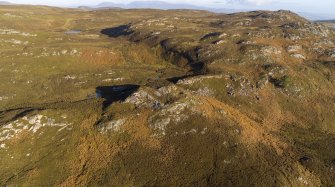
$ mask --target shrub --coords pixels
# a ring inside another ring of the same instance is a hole
[[[290,79],[289,76],[286,75],[280,78],[271,78],[270,81],[273,85],[274,84],[276,87],[281,88],[286,88],[288,87],[290,83]]]

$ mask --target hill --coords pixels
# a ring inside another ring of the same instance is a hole
[[[161,1],[134,1],[127,4],[119,4],[108,2],[101,3],[97,5],[92,7],[93,8],[99,8],[97,9],[106,8],[115,8],[115,7],[127,9],[152,9],[171,10],[182,9],[201,10],[205,10],[220,13],[231,13],[241,11],[243,10],[222,9],[208,8],[209,7],[195,6],[190,4],[174,3],[169,3]]]
[[[156,9],[166,9],[164,10],[171,9],[204,9],[201,7],[199,7],[188,4],[174,4],[161,1],[134,1],[127,4],[120,4],[109,2],[107,2],[101,3],[95,6],[95,8],[104,8],[115,7],[133,9],[139,9],[143,8]]]
[[[324,20],[335,19],[335,14],[320,13],[316,13],[302,12],[298,12],[298,14],[310,20],[316,21],[319,20]]]
[[[201,6],[197,6],[189,4],[175,3],[170,3],[159,1],[136,1],[126,4],[120,4],[108,2],[101,3],[95,6],[91,7],[92,8],[113,8],[136,9],[141,9],[145,8],[150,9],[157,9],[166,10],[181,9],[202,10],[210,11],[216,13],[233,13],[242,12],[253,11],[250,9],[240,9],[218,8],[213,8]],[[299,12],[298,13],[299,15],[313,21],[320,20],[324,20],[335,19],[335,15],[333,14],[321,13]]]
[[[199,9],[199,10],[203,9],[203,8],[188,4],[174,4],[161,1],[136,1],[129,3],[127,6],[127,8],[143,8],[160,9],[195,9]]]
[[[321,20],[318,22],[331,23],[335,23],[335,20]]]
[[[0,1],[0,5],[15,5],[11,3],[6,1]]]
[[[104,2],[99,4],[93,7],[96,8],[116,8],[114,7],[120,8],[124,8],[127,6],[123,4],[119,4],[110,2]]]
[[[97,9],[88,11],[40,6],[1,6],[0,11],[0,59],[0,186],[334,186],[335,149],[335,31],[323,24],[311,22],[290,11],[257,11],[229,14],[219,14],[197,10]]]
[[[316,21],[316,22],[327,26],[335,29],[335,20],[318,20],[320,21]]]

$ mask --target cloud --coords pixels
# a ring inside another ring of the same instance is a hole
[[[228,1],[232,4],[235,4],[236,2],[242,4],[256,5],[258,6],[270,4],[275,2],[275,0],[232,0]]]

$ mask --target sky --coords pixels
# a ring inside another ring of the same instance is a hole
[[[199,6],[203,6],[215,8],[230,9],[249,9],[247,10],[255,9],[274,10],[283,9],[303,12],[320,13],[335,13],[335,0],[159,0],[161,1],[165,1],[169,3],[182,3],[191,4]],[[71,6],[94,5],[98,4],[102,2],[127,3],[134,1],[142,1],[140,0],[85,0],[87,1],[79,0],[8,0],[13,3],[28,4],[39,4],[57,6]]]

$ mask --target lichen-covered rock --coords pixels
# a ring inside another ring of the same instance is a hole
[[[147,107],[156,109],[159,108],[164,105],[164,104],[159,101],[156,96],[147,92],[146,90],[140,89],[140,90],[134,93],[129,97],[125,100],[125,103],[131,103],[137,106],[138,107]]]
[[[20,134],[26,131],[33,133],[37,133],[40,129],[48,127],[53,127],[58,128],[58,131],[61,131],[66,128],[70,130],[71,128],[72,123],[62,122],[56,122],[56,120],[42,115],[39,114],[31,116],[26,116],[7,124],[0,127],[0,142],[8,140],[13,138]]]
[[[219,75],[209,75],[201,76],[193,77],[185,79],[178,81],[177,85],[178,84],[183,85],[189,85],[197,83],[203,81],[201,80],[212,79],[221,79],[226,77],[225,75],[221,74]]]
[[[215,92],[207,87],[202,87],[204,88],[200,88],[196,91],[194,92],[198,95],[203,96],[212,96],[214,93]]]
[[[266,47],[262,47],[261,52],[264,53],[262,54],[266,56],[275,55],[279,55],[283,52],[277,48],[273,46],[264,46]]]
[[[110,132],[108,131],[115,132],[119,132],[121,130],[122,126],[124,126],[126,122],[126,119],[118,119],[120,120],[115,120],[101,124],[99,126],[99,131],[103,133]]]
[[[149,119],[149,127],[156,133],[153,135],[157,136],[166,135],[166,128],[167,130],[169,124],[171,123],[178,124],[183,122],[188,119],[190,115],[197,114],[201,114],[201,111],[197,110],[196,106],[200,104],[196,99],[188,98],[187,100],[185,99],[175,102],[172,104],[167,106],[160,110],[152,116]]]
[[[305,60],[306,58],[304,55],[300,54],[292,54],[291,56],[298,59],[302,59]]]
[[[266,75],[262,75],[257,82],[256,85],[257,88],[261,89],[267,85],[269,81],[269,79],[268,75],[264,74]]]
[[[298,52],[302,50],[302,46],[300,45],[292,45],[287,47],[287,52],[291,53]]]
[[[263,68],[268,72],[267,74],[271,77],[281,77],[286,74],[287,74],[288,70],[287,68],[281,65],[273,64],[266,64],[268,65],[264,65]]]
[[[335,58],[335,49],[328,49],[330,50],[326,50],[328,51],[326,52],[329,57],[331,58]]]

